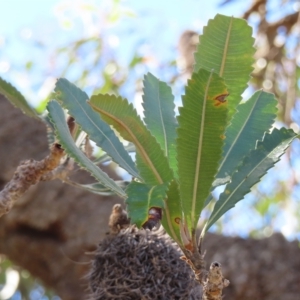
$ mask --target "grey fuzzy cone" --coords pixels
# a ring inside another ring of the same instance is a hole
[[[193,277],[193,273],[187,264],[180,259],[181,254],[179,250],[166,234],[164,234],[160,231],[152,232],[148,230],[139,230],[132,226],[117,234],[109,236],[100,243],[96,251],[89,277],[91,295],[90,299],[95,300],[115,299],[130,300],[142,300],[159,299],[163,300],[174,299],[195,300],[200,298],[200,287]]]

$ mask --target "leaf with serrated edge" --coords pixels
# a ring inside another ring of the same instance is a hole
[[[221,177],[231,176],[241,159],[253,149],[255,149],[256,141],[261,139],[265,131],[269,131],[276,117],[277,110],[276,106],[277,102],[273,94],[267,93],[261,90],[254,93],[252,97],[245,103],[238,105],[237,111],[232,120],[232,124],[227,127],[225,134],[226,137],[224,147],[224,158],[219,168],[217,178],[223,178]]]
[[[144,79],[144,94],[143,96],[144,120],[147,127],[151,133],[156,139],[160,145],[165,155],[168,159],[170,166],[175,174],[177,174],[176,147],[175,143],[177,135],[176,133],[177,123],[175,116],[174,96],[172,94],[171,88],[165,83],[159,80],[149,72]]]
[[[255,148],[256,141],[262,138],[264,132],[270,130],[276,116],[277,108],[276,109],[277,101],[273,94],[268,93],[261,91],[254,92],[254,95],[246,102],[238,105],[236,114],[233,116],[232,123],[226,129],[225,134],[226,138],[225,140],[223,158],[220,164],[217,178],[213,184],[214,188],[220,185],[226,184],[230,181],[230,177],[240,162],[242,158]],[[205,202],[205,206],[209,203],[212,198],[209,196]]]
[[[68,181],[67,183],[73,186],[80,188],[96,194],[106,196],[113,195],[114,193],[113,191],[102,184],[100,183],[82,184],[76,183],[78,182]],[[123,189],[125,189],[128,184],[128,182],[120,181],[115,181],[116,184]]]
[[[228,103],[228,121],[230,121],[232,116],[235,112],[236,107],[241,100],[241,96],[247,86],[253,68],[255,48],[253,47],[254,41],[252,34],[252,29],[245,20],[237,18],[217,14],[213,20],[209,20],[208,25],[203,28],[203,33],[200,37],[200,42],[194,55],[196,64],[195,72],[202,68],[209,70],[214,69],[214,71],[225,80],[229,92]]]
[[[28,116],[37,119],[41,120],[40,119],[38,115],[34,109],[30,107],[30,106],[22,94],[13,86],[9,83],[4,80],[0,77],[0,94],[3,94],[15,107],[20,108],[22,112]]]
[[[244,159],[242,164],[239,166],[238,171],[233,174],[231,183],[226,186],[225,191],[221,194],[219,199],[215,205],[212,213],[205,228],[205,232],[223,215],[230,209],[234,207],[237,202],[243,199],[245,195],[251,191],[251,187],[260,181],[261,177],[265,175],[269,169],[273,167],[280,159],[280,158],[293,140],[298,136],[291,130],[284,128],[279,130],[275,128],[271,133],[266,133],[263,140],[258,142],[256,149],[251,151]]]
[[[148,130],[141,120],[133,106],[124,99],[111,95],[102,95],[91,96],[90,104],[94,110],[101,114],[102,119],[115,128],[125,140],[129,141],[135,144],[136,150],[136,158],[137,166],[141,176],[146,184],[153,186],[169,182],[173,177],[173,173],[169,166],[167,159],[164,155],[158,143]]]
[[[164,201],[165,203],[163,211],[163,217],[161,222],[164,228],[169,235],[180,245],[182,244],[181,240],[179,224],[182,219],[182,214],[181,201],[180,197],[178,184],[176,180],[172,180],[168,188],[167,195]]]
[[[115,183],[113,179],[109,178],[107,174],[105,173],[88,159],[84,153],[78,148],[77,148],[69,131],[69,129],[65,120],[65,116],[63,111],[59,104],[54,100],[48,103],[47,108],[51,120],[55,128],[57,139],[58,137],[59,142],[67,154],[71,157],[83,168],[90,172],[92,176],[96,178],[102,184],[109,188],[117,194],[122,197],[126,197],[126,193]]]
[[[74,117],[76,121],[81,127],[97,145],[107,153],[112,159],[115,162],[133,176],[139,178],[139,176],[134,163],[122,144],[108,124],[101,120],[99,114],[94,111],[87,103],[88,98],[87,94],[71,83],[66,79],[62,78],[57,81],[55,89],[56,94],[56,98],[68,111],[70,115]]]
[[[178,120],[179,126],[177,131],[178,135],[177,144],[177,153],[180,194],[182,201],[182,207],[189,230],[195,230],[199,217],[205,201],[209,194],[218,166],[221,157],[225,128],[227,124],[227,102],[225,99],[227,92],[223,79],[216,74],[203,69],[201,69],[198,73],[194,73],[186,88],[186,93],[183,97],[183,107],[178,108],[180,113]]]
[[[128,198],[126,199],[127,209],[131,222],[131,223],[135,224],[140,227],[148,220],[149,210],[151,207],[164,208],[164,203],[163,199],[166,197],[167,184],[164,184],[155,186],[151,186],[141,183],[133,181],[127,186],[126,191]]]
[[[110,189],[106,187],[101,188],[102,185],[100,183],[98,188],[97,184],[80,184],[75,182],[71,184],[68,181],[68,185],[69,184],[76,187],[87,191],[98,195],[107,196],[114,195],[114,192]]]
[[[93,163],[103,163],[111,161],[111,157],[106,153],[105,153],[99,157],[93,161],[95,162]],[[133,143],[129,143],[128,145],[124,146],[125,150],[130,153],[134,153],[135,151],[135,147]]]

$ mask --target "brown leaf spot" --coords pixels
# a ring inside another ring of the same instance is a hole
[[[224,99],[230,94],[228,93],[224,93],[219,95],[215,97],[214,96],[214,100],[218,101],[215,103],[215,106],[218,106],[226,102],[228,100]]]
[[[174,221],[176,222],[174,223],[177,223],[179,225],[181,221],[182,220],[178,217],[176,217]]]

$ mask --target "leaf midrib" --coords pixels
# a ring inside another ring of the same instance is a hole
[[[230,154],[232,150],[235,146],[237,141],[242,134],[245,128],[248,123],[248,122],[252,115],[252,113],[254,110],[262,94],[262,90],[261,90],[250,112],[243,125],[240,129],[237,136],[236,137],[232,143],[220,165],[219,170],[222,168],[227,158]]]
[[[160,88],[160,82],[158,82],[158,87],[157,91],[156,96],[158,100],[159,111],[159,115],[161,123],[162,131],[163,129],[164,143],[164,153],[167,158],[168,156],[168,148],[167,137],[165,127],[165,123],[164,125],[163,119],[161,105]]]
[[[207,100],[208,92],[213,73],[213,71],[211,71],[211,72],[206,85],[203,103],[202,110],[201,124],[199,136],[198,149],[196,164],[194,182],[192,200],[192,204],[191,219],[193,226],[195,223],[195,212],[197,196],[198,182],[199,176],[199,172],[201,165],[201,158],[203,139],[204,131],[205,117]]]
[[[223,74],[225,67],[226,59],[228,52],[229,41],[232,27],[233,19],[233,17],[231,17],[227,34],[226,38],[225,45],[223,53],[221,65],[219,75],[221,78],[223,75]]]
[[[163,121],[163,119],[161,107],[161,100],[160,100],[161,98],[159,97],[160,93],[160,83],[158,83],[159,85],[159,96],[158,94],[159,100],[159,106],[160,118],[162,125],[164,139],[164,143],[165,147],[164,148],[165,156],[168,157],[168,147],[167,138],[166,134],[165,125]]]
[[[150,206],[151,198],[153,191],[155,188],[155,186],[154,186],[149,190],[148,194],[147,205],[148,203],[147,207],[149,207]]]
[[[88,102],[92,108],[100,113],[102,113],[112,119],[128,132],[132,139],[134,144],[135,144],[141,155],[146,161],[149,166],[150,167],[159,183],[159,184],[163,184],[163,181],[160,175],[155,167],[152,162],[147,153],[136,137],[128,126],[123,122],[122,121],[106,111],[94,105],[89,100]]]

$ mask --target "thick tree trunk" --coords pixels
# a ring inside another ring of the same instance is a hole
[[[112,206],[121,200],[116,197],[100,197],[63,184],[58,181],[40,183],[30,189],[8,214],[0,218],[0,252],[20,266],[30,271],[32,275],[40,278],[46,285],[56,291],[64,300],[87,299],[87,285],[85,276],[89,269],[90,265],[75,262],[90,262],[91,256],[85,253],[95,250],[96,246],[108,230],[108,219]],[[275,235],[268,239],[257,240],[226,237],[209,234],[203,243],[207,253],[206,260],[208,264],[216,260],[222,264],[224,277],[230,280],[230,286],[224,290],[225,299],[273,299],[295,300],[299,298],[300,290],[300,251],[297,242],[288,242],[279,234]],[[0,189],[12,176],[14,171],[21,160],[32,158],[38,160],[44,158],[48,153],[46,137],[46,130],[43,124],[29,118],[13,107],[0,95]],[[89,180],[88,175],[83,172],[76,172],[75,177],[83,182]]]
[[[84,253],[95,250],[98,243],[109,229],[107,225],[112,206],[121,200],[116,197],[101,197],[67,185],[57,180],[49,182],[42,182],[32,187],[15,205],[11,211],[0,219],[0,252],[20,266],[30,271],[32,275],[41,278],[44,283],[55,290],[64,300],[73,299],[85,299],[87,285],[85,277],[89,269],[89,265],[75,262],[90,262],[91,256]],[[0,190],[11,177],[20,161],[32,158],[38,160],[42,159],[49,153],[47,141],[46,129],[43,123],[29,118],[16,109],[0,95],[0,166],[1,170],[0,179]],[[93,182],[90,177],[82,171],[77,171],[73,177],[82,182]],[[117,178],[113,172],[109,170],[111,176]]]

